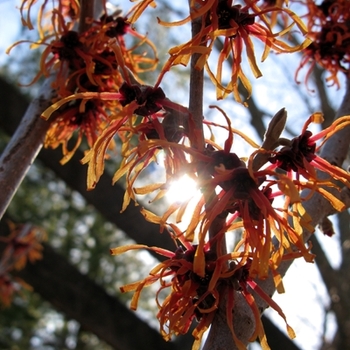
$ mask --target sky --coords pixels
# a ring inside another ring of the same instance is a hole
[[[18,12],[14,5],[19,1],[7,0],[0,0],[0,12],[7,15],[2,15],[0,19],[0,31],[1,35],[0,46],[0,64],[2,64],[6,58],[5,51],[16,39],[18,36],[20,31],[19,22],[19,17]]]

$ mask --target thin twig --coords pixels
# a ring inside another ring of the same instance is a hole
[[[198,60],[201,54],[193,54],[191,58],[190,86],[189,101],[189,110],[191,114],[195,129],[196,139],[191,141],[195,144],[190,145],[198,149],[203,149],[204,145],[203,122],[203,96],[204,78],[203,69],[198,69],[196,66]],[[192,23],[192,37],[196,36],[200,31],[202,24],[202,19],[197,17]]]
[[[199,54],[193,54],[191,58],[190,86],[189,101],[189,108],[194,126],[194,138],[191,145],[193,147],[202,150],[204,149],[203,116],[203,100],[204,78],[204,74],[203,69],[200,69],[196,66],[197,62],[201,55]],[[226,217],[225,213],[220,214],[213,221],[209,229],[209,239],[213,239],[222,229],[226,221]],[[211,247],[212,251],[216,253],[218,256],[226,253],[226,246],[225,235],[219,241],[215,240]],[[200,33],[203,23],[203,17],[198,17],[191,22],[192,34],[192,38]],[[217,195],[210,190],[203,188],[203,192],[206,197],[206,209],[210,211],[211,204]],[[199,175],[203,178],[207,178],[211,176],[203,172]],[[194,9],[190,9],[191,12]]]
[[[82,33],[89,29],[91,25],[91,21],[94,17],[94,0],[80,0],[81,8],[79,22],[79,27],[78,29],[79,33]]]

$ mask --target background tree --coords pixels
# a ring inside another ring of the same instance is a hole
[[[85,192],[85,180],[86,174],[84,168],[79,168],[79,160],[83,157],[77,153],[71,161],[64,167],[60,167],[59,164],[60,154],[55,160],[52,151],[45,150],[41,153],[48,152],[47,159],[45,163],[47,167],[51,161],[50,167],[57,167],[56,171],[68,185],[81,192],[88,202],[92,203],[99,210],[100,210],[106,219],[114,223],[119,227],[132,236],[137,242],[152,245],[161,246],[165,248],[172,249],[172,241],[165,235],[160,236],[155,233],[159,230],[154,225],[144,222],[139,212],[136,208],[130,207],[124,212],[123,216],[119,216],[119,210],[123,196],[124,190],[115,186],[112,190],[117,189],[117,192],[112,192],[110,185],[110,178],[105,176],[106,180],[101,179],[95,191],[89,192]],[[70,258],[75,261],[83,272],[90,272],[95,279],[97,275],[97,271],[94,277],[93,271],[98,267],[93,268],[93,259],[84,259],[82,253],[78,253],[78,258],[72,254],[74,247],[76,252],[80,251],[84,252],[83,247],[87,246],[89,241],[87,236],[79,240],[77,235],[64,234],[61,230],[61,235],[57,232],[51,237],[53,244],[55,241],[57,246],[66,247],[66,252]],[[322,258],[322,265],[324,270],[329,272],[324,274],[327,286],[333,286],[333,288],[329,288],[334,303],[332,307],[337,316],[337,321],[342,316],[342,320],[347,317],[344,313],[349,309],[342,304],[347,302],[346,293],[342,294],[340,291],[347,288],[345,284],[340,282],[336,279],[329,280],[329,276],[335,276],[335,274],[329,274],[331,268],[326,259],[322,254],[322,250],[320,250],[317,255]],[[74,225],[74,222],[68,223],[72,220],[72,216],[68,217],[62,214],[62,217],[54,215],[55,211],[54,203],[49,203],[53,206],[47,209],[51,210],[42,210],[37,220],[33,220],[34,209],[24,210],[24,216],[20,217],[15,217],[19,210],[20,206],[14,202],[12,217],[20,221],[27,221],[28,219],[36,223],[42,224],[43,218],[49,218],[49,211],[53,214],[51,225],[54,227],[66,227],[67,232],[71,232],[70,227],[77,229],[76,233],[79,233],[78,224]],[[72,314],[72,306],[68,307],[65,309],[62,302],[54,302],[55,296],[50,296],[50,292],[42,290],[43,285],[42,280],[37,282],[37,285],[31,278],[36,275],[38,276],[37,270],[32,270],[32,277],[30,277],[30,268],[27,276],[25,273],[26,270],[23,271],[23,278],[31,284],[46,298],[59,308],[64,310],[68,315],[82,321],[88,319],[87,315],[80,315],[80,320],[77,312],[76,314]],[[2,112],[6,119],[2,124],[4,129],[7,129],[9,133],[13,132],[13,124],[11,127],[8,116],[12,114],[14,108],[19,108],[18,97],[15,90],[10,90],[7,85],[4,85],[4,89],[1,90],[8,92],[6,95],[6,104],[2,103],[3,108],[7,107],[11,110]],[[106,340],[116,348],[120,347],[121,348],[134,348],[137,346],[143,346],[144,341],[140,344],[131,343],[131,345],[124,345],[120,339],[117,339],[116,343],[106,337],[101,335],[97,330],[99,322],[95,322],[93,327],[91,324],[85,325],[81,322],[83,328],[90,329],[95,328],[95,331],[101,338]],[[253,97],[249,101],[250,108],[252,108],[254,117],[251,117],[252,124],[257,125],[258,134],[263,135],[262,113],[254,102]],[[47,188],[51,188],[57,193],[63,193],[67,190],[61,189],[57,180],[54,180],[47,175],[40,175],[40,171],[36,172],[33,172],[32,181],[40,179],[44,176],[48,177],[49,184]],[[96,246],[96,251],[90,251],[91,257],[95,258],[102,255],[101,251],[97,253],[98,247],[103,251],[106,246],[106,243],[100,242],[98,243],[89,243]],[[73,198],[72,203],[68,206],[73,209],[76,208],[79,212],[83,202],[78,198]],[[341,324],[338,328],[338,335],[335,339],[344,339],[342,341],[346,341],[346,334],[345,330],[341,330]],[[113,326],[120,329],[119,333],[121,337],[126,334],[126,329],[119,328],[123,325],[126,325],[125,316],[119,326]],[[46,257],[53,260],[54,254],[46,246],[44,252],[48,251],[50,254],[44,256],[43,262],[47,262]],[[320,81],[322,80],[315,80],[318,82],[317,87],[320,95],[324,94],[324,88]],[[63,282],[61,281],[68,277],[68,271],[67,274],[63,274],[60,280],[58,277],[58,284],[67,285],[67,281]],[[81,222],[85,222],[87,217],[91,218],[92,214],[92,209],[91,211],[82,216]],[[58,275],[58,271],[48,270],[46,276],[51,276]],[[346,232],[342,236],[343,246],[346,250]],[[8,101],[10,101],[10,96],[15,99],[16,102],[13,107]],[[29,267],[32,268],[40,268],[40,262],[35,263],[37,264]],[[342,264],[339,276],[344,276],[343,272],[345,271]],[[142,222],[142,238],[139,233],[140,222]],[[107,246],[110,245],[110,236],[106,235]],[[26,149],[24,153],[29,160],[31,157]],[[15,166],[16,171],[18,171],[18,164],[11,162],[11,164]],[[102,198],[98,200],[92,198],[98,197],[98,190]],[[104,308],[102,306],[98,306],[93,309],[96,310],[100,310]],[[322,105],[327,106],[326,100],[322,98]],[[344,110],[339,115],[344,115],[348,114],[348,111]],[[80,308],[76,301],[77,310],[86,309],[86,307]],[[129,340],[131,342],[137,340],[132,335]],[[152,346],[151,340],[147,344],[147,348],[156,346]],[[79,277],[73,277],[72,280],[75,284]],[[106,333],[112,334],[115,333],[115,327],[113,332],[108,332],[104,326]],[[6,176],[4,184],[8,185],[8,178]],[[28,188],[25,192],[24,197],[28,197]],[[96,241],[96,237],[100,237],[100,235],[95,235],[91,235]],[[101,301],[105,299],[101,296],[95,299],[97,299]],[[106,262],[104,268],[113,266],[113,264],[106,265]],[[103,319],[111,319],[112,315],[108,317],[104,316]],[[61,239],[60,236],[68,236],[67,239]],[[58,288],[52,288],[56,295]],[[128,313],[123,308],[123,311],[119,311],[118,314],[123,312]],[[36,135],[38,134],[38,130],[36,126],[35,131]],[[3,159],[6,160],[6,151],[5,151]],[[97,219],[90,219],[94,224]],[[91,292],[90,296],[98,293],[96,292]],[[12,177],[18,181],[17,175]],[[18,135],[13,139],[18,141]],[[160,343],[163,349],[166,345]],[[116,288],[110,287],[106,287],[111,290]],[[129,321],[134,325],[136,321]],[[91,303],[91,298],[89,295],[88,299]],[[42,200],[40,200],[37,205],[42,203]],[[313,248],[320,249],[317,245]],[[344,268],[346,268],[345,263],[343,258]],[[339,309],[339,304],[344,306]],[[339,138],[344,140],[347,138],[341,137]],[[333,153],[335,148],[331,147]],[[44,192],[47,190],[44,185]],[[110,194],[111,199],[107,199]],[[78,217],[76,222],[80,222]],[[97,317],[96,312],[93,317]],[[31,111],[28,116],[31,117]],[[119,203],[116,201],[119,197]],[[344,214],[343,219],[347,217]],[[103,261],[107,258],[104,256]],[[80,289],[79,293],[83,294]],[[134,329],[133,334],[137,331]],[[17,113],[15,114],[19,115],[22,113]],[[312,206],[310,210],[312,214]],[[342,227],[348,228],[348,223],[347,226]],[[162,238],[162,242],[158,241]],[[114,239],[112,243],[116,243]],[[102,275],[106,275],[105,271]],[[72,173],[75,176],[72,178]],[[111,202],[111,205],[106,204]],[[45,273],[42,277],[45,278]],[[157,339],[156,334],[154,339]],[[38,192],[36,188],[34,191]],[[67,193],[65,197],[69,196]],[[63,204],[56,204],[59,206]],[[134,226],[136,222],[138,225]],[[89,249],[94,248],[90,246]],[[96,264],[100,263],[95,261]],[[74,164],[74,158],[76,159]],[[138,220],[135,218],[141,218]],[[138,332],[142,332],[140,329]]]

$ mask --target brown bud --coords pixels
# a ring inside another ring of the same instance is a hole
[[[283,108],[277,112],[272,118],[265,133],[263,142],[261,148],[262,148],[268,151],[275,149],[279,144],[280,136],[285,127],[286,122],[287,118],[287,111]],[[271,156],[268,154],[260,153],[253,159],[253,170],[257,170],[269,160],[267,159]]]

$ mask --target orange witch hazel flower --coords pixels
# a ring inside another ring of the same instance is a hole
[[[77,32],[72,26],[78,19],[76,15],[78,11],[73,2],[69,7],[69,2],[61,0],[53,10],[44,0],[40,11],[39,28],[40,40],[32,45],[46,47],[41,56],[40,71],[31,83],[33,83],[42,75],[47,76],[52,72],[57,72],[57,77],[52,86],[57,89],[57,102],[42,115],[47,120],[53,112],[62,106],[53,119],[45,141],[45,146],[55,148],[62,144],[63,158],[60,163],[68,162],[85,137],[91,148],[101,133],[111,122],[122,108],[117,100],[100,100],[98,93],[114,92],[120,88],[129,75],[137,75],[142,72],[154,69],[157,63],[156,48],[147,37],[136,32],[130,25],[126,16],[121,16],[121,10],[112,15],[108,15],[106,10],[99,20],[92,20],[85,32]],[[30,8],[36,1],[24,1],[21,11],[24,16],[23,9],[27,7],[28,15],[24,23],[30,27],[29,16]],[[91,98],[87,101],[79,95],[86,92],[97,93],[96,98]],[[53,22],[44,30],[42,24],[43,20],[48,14]],[[74,145],[70,142],[75,134],[79,134]],[[132,46],[128,48],[128,41],[132,42]],[[69,103],[65,104],[67,96]],[[145,52],[151,54],[146,56]]]
[[[223,289],[227,292],[227,321],[233,337],[239,349],[246,349],[245,345],[238,339],[232,327],[234,299],[235,293],[241,293],[253,311],[256,323],[256,328],[252,339],[258,336],[264,349],[269,349],[257,306],[251,289],[262,298],[286,320],[285,316],[279,307],[253,280],[249,275],[251,260],[242,257],[242,253],[231,253],[217,258],[215,253],[211,252],[209,242],[203,246],[203,268],[205,272],[204,276],[197,275],[194,269],[194,260],[199,247],[191,244],[180,236],[178,238],[180,244],[174,253],[161,248],[135,244],[111,249],[111,255],[118,255],[127,251],[138,249],[146,249],[151,250],[167,258],[151,270],[149,276],[139,282],[131,283],[120,288],[122,292],[135,291],[131,303],[131,309],[136,310],[139,298],[143,288],[158,282],[160,286],[156,298],[159,311],[157,317],[160,323],[160,331],[165,340],[169,341],[173,335],[179,335],[187,333],[193,323],[197,323],[192,333],[195,339],[192,349],[196,350],[200,349],[202,336],[209,327],[218,308]],[[291,327],[287,325],[288,332],[291,337],[295,336]],[[169,290],[169,294],[162,299],[162,295],[165,290]]]
[[[80,11],[80,5],[78,0],[52,0],[51,2],[55,4],[51,7],[57,9],[57,13],[59,13],[67,19],[74,20],[78,18]],[[22,24],[30,29],[34,29],[30,16],[32,6],[38,2],[38,0],[22,0],[21,4],[20,9],[22,20]],[[44,26],[43,22],[47,8],[52,6],[48,0],[42,0],[41,3],[42,3],[39,11],[38,18],[39,32],[41,37],[45,30],[49,30],[52,28]]]
[[[123,160],[121,166],[114,176],[114,182],[126,173],[130,175],[132,171],[136,172],[131,181],[128,180],[128,194],[132,195],[131,188],[139,173],[151,163],[156,160],[155,156],[162,147],[175,149],[176,157],[182,159],[181,164],[187,163],[180,148],[191,152],[190,148],[177,144],[187,131],[186,120],[180,116],[187,116],[188,112],[187,108],[171,101],[166,97],[161,87],[136,84],[124,82],[117,93],[94,93],[80,94],[85,98],[100,98],[118,101],[122,107],[112,122],[101,134],[92,148],[83,159],[83,163],[89,163],[88,174],[88,188],[94,188],[104,170],[104,159],[108,146],[117,134],[123,142],[122,149]],[[136,147],[132,140],[134,135],[138,136],[139,143]],[[70,98],[63,99],[60,103],[67,102]],[[178,119],[182,119],[178,124],[173,122]],[[128,201],[126,201],[123,208],[127,205]]]
[[[162,148],[166,151],[170,169],[172,174],[177,171],[182,171],[181,167],[189,162],[184,154],[200,153],[178,142],[191,134],[189,126],[190,116],[187,108],[169,100],[165,95],[161,87],[157,85],[153,86],[139,84],[131,79],[127,74],[126,79],[121,85],[118,92],[81,92],[61,99],[43,112],[43,117],[47,119],[56,111],[68,105],[67,111],[72,108],[85,111],[90,105],[90,101],[97,101],[113,110],[109,123],[98,136],[91,148],[81,162],[88,163],[88,188],[91,189],[95,187],[104,170],[104,163],[108,149],[116,136],[122,140],[121,154],[123,159],[119,168],[113,178],[113,183],[127,173],[127,190],[123,207],[124,210],[131,199],[135,199],[132,187],[139,174],[150,164],[156,160],[156,156]]]
[[[348,78],[350,75],[350,3],[348,0],[325,0],[321,1],[303,0],[304,1],[296,1],[306,6],[308,12],[305,18],[307,19],[309,36],[313,41],[303,53],[303,57],[299,68],[296,73],[296,78],[300,71],[305,65],[310,64],[305,80],[306,83],[316,63],[326,70],[330,74],[325,80],[338,87],[340,87],[338,76],[338,72],[343,72]]]
[[[188,42],[168,50],[171,56],[165,66],[164,71],[177,64],[187,65],[192,55],[197,52],[201,56],[196,63],[198,70],[205,67],[211,79],[216,86],[217,98],[222,99],[232,92],[237,101],[242,102],[238,89],[239,80],[251,96],[252,87],[241,67],[244,46],[251,70],[256,78],[262,75],[256,62],[252,38],[256,38],[265,44],[265,49],[262,56],[262,62],[266,59],[271,50],[281,53],[300,51],[309,45],[311,41],[307,37],[301,44],[294,47],[279,39],[296,25],[304,36],[306,32],[306,28],[300,19],[289,9],[276,6],[270,6],[260,9],[255,1],[245,1],[245,6],[235,4],[232,0],[222,1],[215,0],[206,2],[194,1],[193,3],[191,15],[181,22],[167,23],[159,20],[160,24],[167,26],[174,26],[188,22],[201,16],[202,26],[198,34]],[[286,14],[292,22],[279,32],[273,33],[266,16],[279,12]],[[223,37],[223,44],[221,48],[215,74],[211,69],[208,59],[216,41],[219,37]],[[225,87],[222,82],[223,64],[230,56],[232,60],[231,79]]]
[[[160,331],[166,341],[170,340],[172,335],[178,335],[187,333],[194,319],[197,318],[199,323],[193,333],[199,344],[204,331],[208,328],[212,320],[219,301],[219,294],[216,288],[209,290],[209,284],[215,268],[215,259],[211,255],[207,248],[205,253],[206,258],[205,267],[207,274],[203,277],[196,275],[193,271],[193,261],[196,250],[189,242],[183,241],[183,245],[179,246],[175,252],[170,251],[155,247],[149,247],[142,245],[133,245],[120,247],[111,249],[111,255],[117,255],[127,251],[142,248],[152,250],[161,255],[168,258],[156,266],[144,280],[121,287],[122,292],[135,291],[134,295],[131,302],[131,309],[136,310],[139,297],[143,288],[157,282],[161,283],[156,299],[159,310],[157,317],[160,323]],[[170,288],[170,294],[161,302],[161,292]]]
[[[1,264],[19,270],[25,266],[28,260],[32,263],[42,258],[42,245],[40,242],[46,239],[46,235],[44,231],[36,227],[32,227],[32,225],[15,225],[10,223],[11,234],[7,237],[0,237],[0,241],[7,243],[7,245],[3,253],[1,260]]]
[[[315,113],[307,119],[302,130],[301,135],[296,137],[291,140],[282,140],[283,146],[280,150],[271,152],[271,156],[269,160],[271,164],[265,170],[272,170],[281,169],[285,171],[288,177],[294,181],[296,187],[300,190],[304,188],[309,188],[312,192],[317,191],[331,203],[338,212],[345,208],[346,205],[325,189],[325,187],[338,188],[331,180],[334,179],[342,182],[345,186],[350,187],[350,174],[346,171],[330,163],[316,154],[325,141],[338,131],[350,125],[350,116],[344,116],[334,121],[332,125],[313,135],[307,128],[313,122],[320,123],[324,120],[320,113]],[[329,175],[329,179],[320,178],[316,171],[319,170]],[[317,147],[316,142],[322,139],[322,141]],[[303,179],[307,179],[306,183]],[[276,174],[277,178],[280,175]]]
[[[306,261],[312,262],[314,257],[306,247],[302,236],[303,228],[313,229],[310,225],[310,219],[303,209],[297,190],[293,191],[293,198],[287,197],[283,208],[278,208],[273,205],[275,199],[284,195],[282,191],[274,191],[272,186],[276,185],[276,180],[266,177],[272,173],[261,171],[251,173],[249,168],[235,154],[222,149],[222,151],[211,151],[212,163],[205,166],[212,177],[209,181],[215,189],[217,185],[222,189],[212,201],[209,206],[203,207],[203,215],[206,222],[200,235],[204,235],[213,220],[223,212],[229,214],[224,227],[222,231],[227,232],[241,228],[244,229],[241,239],[233,251],[243,251],[253,259],[250,265],[250,276],[265,279],[270,271],[276,271],[279,265],[286,255],[292,258],[303,256]],[[279,182],[293,188],[293,183],[286,177],[280,176]],[[295,225],[291,227],[288,221],[288,217],[292,217]],[[288,209],[289,204],[293,204],[293,210]],[[278,288],[279,282],[276,274],[276,285]]]
[[[45,239],[46,235],[40,228],[34,228],[30,225],[16,225],[12,223],[9,223],[11,234],[7,237],[0,237],[0,241],[7,243],[0,260],[0,303],[4,306],[10,306],[13,296],[20,291],[22,286],[30,291],[31,287],[19,278],[14,278],[8,273],[13,269],[18,270],[23,269],[28,260],[32,263],[42,258],[42,250],[43,248],[40,242]]]

